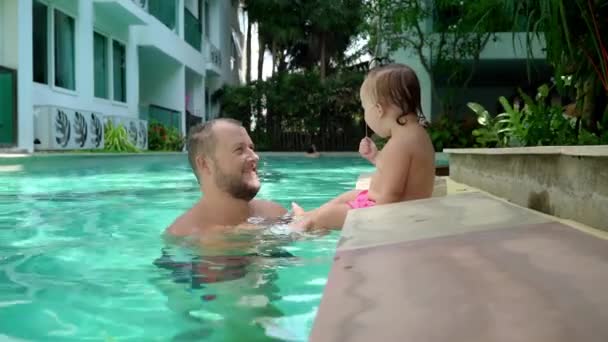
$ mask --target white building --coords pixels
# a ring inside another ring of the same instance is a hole
[[[124,120],[157,120],[180,129],[185,134],[189,123],[216,117],[218,109],[212,100],[212,94],[225,84],[240,81],[240,65],[243,36],[238,20],[239,2],[228,0],[0,0],[0,145],[16,147],[31,152],[39,147],[41,137],[40,130],[50,130],[54,120],[43,117],[53,108],[57,108]]]
[[[528,55],[528,42],[525,32],[496,32],[489,40],[482,50],[471,81],[466,89],[459,88],[451,94],[456,94],[454,105],[458,108],[456,116],[460,119],[464,116],[473,114],[466,106],[466,102],[478,102],[491,112],[496,113],[498,97],[514,95],[517,87],[524,87],[528,82],[527,70],[530,66],[534,72],[536,80],[531,83],[548,78],[551,74],[545,60],[544,40],[535,39],[531,40],[531,56]],[[428,119],[432,119],[442,114],[440,104],[433,99],[433,91],[431,85],[431,76],[423,66],[417,53],[414,49],[405,50],[401,49],[390,56],[395,62],[407,64],[417,73],[421,86],[422,109]],[[421,22],[420,26],[426,39],[438,39],[438,25],[448,25],[450,20],[457,19],[449,14],[442,14],[438,9],[433,17],[427,17]],[[454,89],[449,89],[440,75],[436,80],[436,87],[440,96],[444,96]],[[435,61],[432,57],[433,52],[426,48],[423,52],[425,59],[430,60],[432,66]],[[433,2],[428,0],[427,5],[432,6]],[[471,61],[462,60],[470,65]]]

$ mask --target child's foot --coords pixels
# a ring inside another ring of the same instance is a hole
[[[305,210],[296,203],[294,202],[292,202],[292,210],[295,217],[302,216],[306,215],[305,214]]]
[[[301,232],[309,230],[313,228],[313,222],[311,218],[306,216],[303,216],[298,219],[296,218],[293,222],[289,224],[289,226],[292,230]]]
[[[308,214],[307,216],[305,210],[296,203],[292,201],[293,222],[289,224],[289,227],[297,231],[304,231],[312,228],[313,224],[312,220]]]

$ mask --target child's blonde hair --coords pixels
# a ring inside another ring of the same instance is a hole
[[[422,112],[421,105],[421,91],[418,78],[414,71],[409,67],[403,64],[391,64],[383,66],[377,67],[369,71],[363,84],[363,90],[372,101],[381,105],[387,105],[391,104],[396,106],[403,112],[397,117],[397,121],[400,125],[404,125],[400,119],[411,113],[417,114],[420,124],[426,126],[427,122]]]

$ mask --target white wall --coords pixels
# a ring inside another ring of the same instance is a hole
[[[131,29],[138,45],[148,46],[152,46],[157,48],[165,54],[175,60],[179,61],[198,73],[202,75],[205,71],[204,59],[202,53],[194,49],[186,42],[178,37],[173,31],[169,30],[166,26],[159,22],[150,20],[148,25],[144,26],[133,26]]]
[[[204,83],[203,78],[190,70],[186,69],[186,95],[187,99],[186,108],[192,114],[200,117],[204,117]]]
[[[18,65],[18,39],[19,35],[18,28],[18,0],[2,0],[0,3],[0,65],[13,69],[17,69]]]
[[[159,62],[145,56],[139,59],[140,67],[139,79],[140,85],[140,105],[148,105],[152,104],[168,108],[173,110],[182,111],[185,109],[185,68],[182,66],[163,62]]]
[[[20,36],[28,38],[19,39],[17,44],[18,60],[18,83],[17,87],[18,95],[18,102],[17,106],[18,112],[18,147],[33,153],[34,128],[32,100],[33,68],[33,55],[32,57],[33,44],[31,38],[33,34],[32,27],[32,0],[13,0],[8,3],[18,2],[18,31]]]

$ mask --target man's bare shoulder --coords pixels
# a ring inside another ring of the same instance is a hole
[[[288,212],[285,208],[275,202],[263,200],[253,200],[251,203],[253,210],[255,216],[270,218],[274,217],[278,217],[283,215]]]
[[[203,227],[200,226],[195,218],[194,208],[192,208],[179,217],[165,230],[165,234],[173,236],[186,236],[191,235],[201,230]]]

